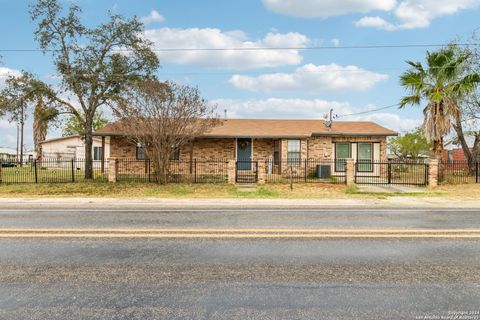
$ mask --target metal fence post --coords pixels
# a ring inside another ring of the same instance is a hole
[[[74,167],[74,159],[72,159],[71,162],[71,170],[72,178],[72,182],[75,182]],[[92,163],[93,165],[93,162]]]
[[[391,163],[389,159],[388,162],[387,168],[388,174],[388,184],[391,184],[392,175],[391,172]]]
[[[35,183],[38,183],[37,167],[37,161],[35,158],[34,163],[34,171],[35,179]]]
[[[477,166],[475,168],[475,183],[478,183],[478,168],[480,165],[480,161],[477,161]]]
[[[148,182],[151,182],[151,161],[152,160],[148,159]]]
[[[307,159],[305,159],[304,168],[304,181],[306,184],[307,180]]]
[[[195,157],[194,162],[194,183],[197,183],[197,160]]]

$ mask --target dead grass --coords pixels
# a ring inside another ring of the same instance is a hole
[[[480,184],[456,185],[444,185],[434,188],[428,188],[428,193],[412,194],[371,194],[359,193],[355,187],[348,187],[342,184],[324,184],[320,183],[302,184],[293,184],[293,191],[288,184],[270,184],[259,186],[253,191],[240,191],[235,185],[219,184],[172,184],[164,186],[160,186],[150,183],[119,183],[113,184],[97,182],[91,183],[31,184],[0,185],[0,198],[31,197],[51,198],[87,197],[96,198],[100,197],[139,198],[249,198],[326,199],[382,199],[395,196],[439,197],[452,198],[480,199]]]

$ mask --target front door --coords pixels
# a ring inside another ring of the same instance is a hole
[[[237,166],[238,170],[251,170],[252,152],[252,140],[249,138],[241,138],[237,139],[237,161],[238,165]]]

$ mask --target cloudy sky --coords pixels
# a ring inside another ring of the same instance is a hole
[[[409,130],[420,124],[422,118],[420,108],[399,110],[395,107],[383,108],[397,104],[404,93],[399,84],[399,75],[406,70],[405,60],[422,60],[426,50],[436,49],[430,45],[445,44],[457,38],[468,39],[479,26],[480,0],[224,0],[122,0],[77,0],[83,11],[82,18],[85,23],[93,26],[105,20],[109,11],[142,19],[146,26],[146,36],[153,41],[157,49],[220,49],[213,50],[157,51],[163,68],[159,69],[159,77],[199,87],[205,97],[218,106],[220,114],[226,109],[229,117],[313,119],[323,118],[331,107],[340,120],[372,120],[399,131]],[[54,83],[55,74],[50,57],[34,51],[7,51],[19,49],[38,49],[32,35],[35,28],[27,13],[29,0],[0,0],[0,52],[2,63],[0,67],[0,88],[6,75],[23,69],[38,75],[42,80]],[[8,123],[7,119],[0,119],[0,146],[15,146],[15,125]],[[31,122],[27,122],[26,143],[31,147]],[[62,134],[54,127],[49,134],[50,138]],[[264,48],[283,48],[274,50]]]

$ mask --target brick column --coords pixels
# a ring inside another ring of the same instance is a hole
[[[228,184],[235,184],[236,182],[236,161],[234,160],[228,160],[227,167]]]
[[[346,183],[348,186],[356,184],[355,183],[355,166],[354,159],[348,158],[350,159],[346,159],[346,173],[345,171],[346,179]]]
[[[428,185],[433,187],[438,186],[438,166],[439,164],[438,159],[429,159],[428,164]]]
[[[108,181],[113,183],[117,182],[118,170],[118,162],[116,158],[111,158],[109,159],[108,176]]]
[[[258,163],[258,179],[257,183],[260,184],[265,184],[266,180],[266,161],[262,160],[259,160]]]

